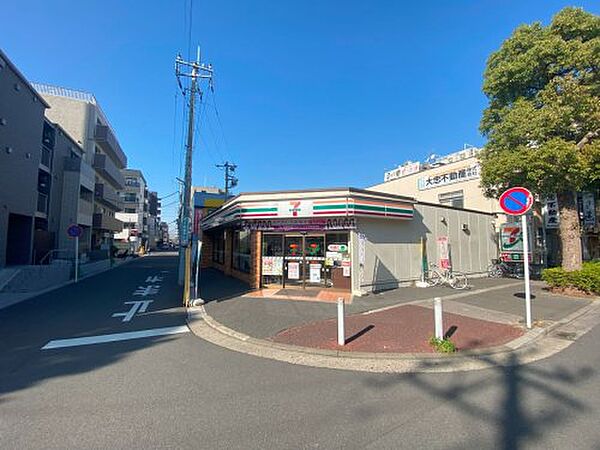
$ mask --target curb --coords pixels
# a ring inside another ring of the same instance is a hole
[[[467,371],[529,363],[549,357],[569,347],[573,342],[600,322],[600,303],[593,303],[584,307],[561,320],[546,327],[529,330],[522,336],[504,345],[485,349],[466,351],[456,354],[408,354],[349,352],[309,348],[277,343],[251,337],[222,325],[209,315],[203,306],[188,308],[187,320],[189,329],[197,336],[207,341],[230,350],[277,361],[312,367],[381,373],[410,373],[427,372],[434,373]],[[569,330],[568,337],[560,337],[559,332],[562,327]],[[595,320],[590,321],[588,316]]]

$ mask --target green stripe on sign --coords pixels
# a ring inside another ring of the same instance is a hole
[[[319,210],[340,209],[344,209],[348,206],[345,204],[333,204],[331,205],[314,205],[313,208],[315,210]]]
[[[369,205],[355,204],[355,209],[363,210],[368,211],[372,211],[385,212],[385,207],[379,206]]]
[[[413,210],[411,209],[403,209],[399,208],[387,207],[387,211],[391,212],[409,214],[413,214]]]

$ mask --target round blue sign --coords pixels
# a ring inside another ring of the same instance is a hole
[[[83,231],[81,227],[79,225],[73,224],[68,227],[67,232],[68,236],[75,238],[76,237],[80,237]]]

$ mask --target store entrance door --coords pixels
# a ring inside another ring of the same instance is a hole
[[[303,269],[304,255],[303,251],[304,245],[304,236],[298,235],[285,235],[284,240],[284,250],[285,254],[284,263],[284,286],[300,286],[304,287],[304,273]]]
[[[285,245],[284,278],[285,286],[296,286],[304,288],[311,287],[321,287],[325,286],[324,279],[325,245],[325,239],[324,235],[303,235],[285,235]]]

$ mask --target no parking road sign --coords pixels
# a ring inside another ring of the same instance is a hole
[[[522,187],[515,187],[507,190],[500,196],[499,201],[500,206],[504,212],[510,215],[521,215],[521,227],[523,235],[523,250],[524,258],[523,258],[525,286],[526,320],[527,328],[531,329],[532,325],[531,298],[529,276],[529,261],[528,228],[526,212],[530,209],[533,203],[533,197],[530,191]]]
[[[76,224],[72,224],[67,228],[67,232],[68,236],[76,238],[80,237],[82,234],[83,230],[80,226]]]
[[[521,187],[515,187],[507,190],[500,196],[499,201],[500,206],[505,213],[512,215],[521,215],[526,213],[531,207],[533,203],[533,196],[528,189]]]

